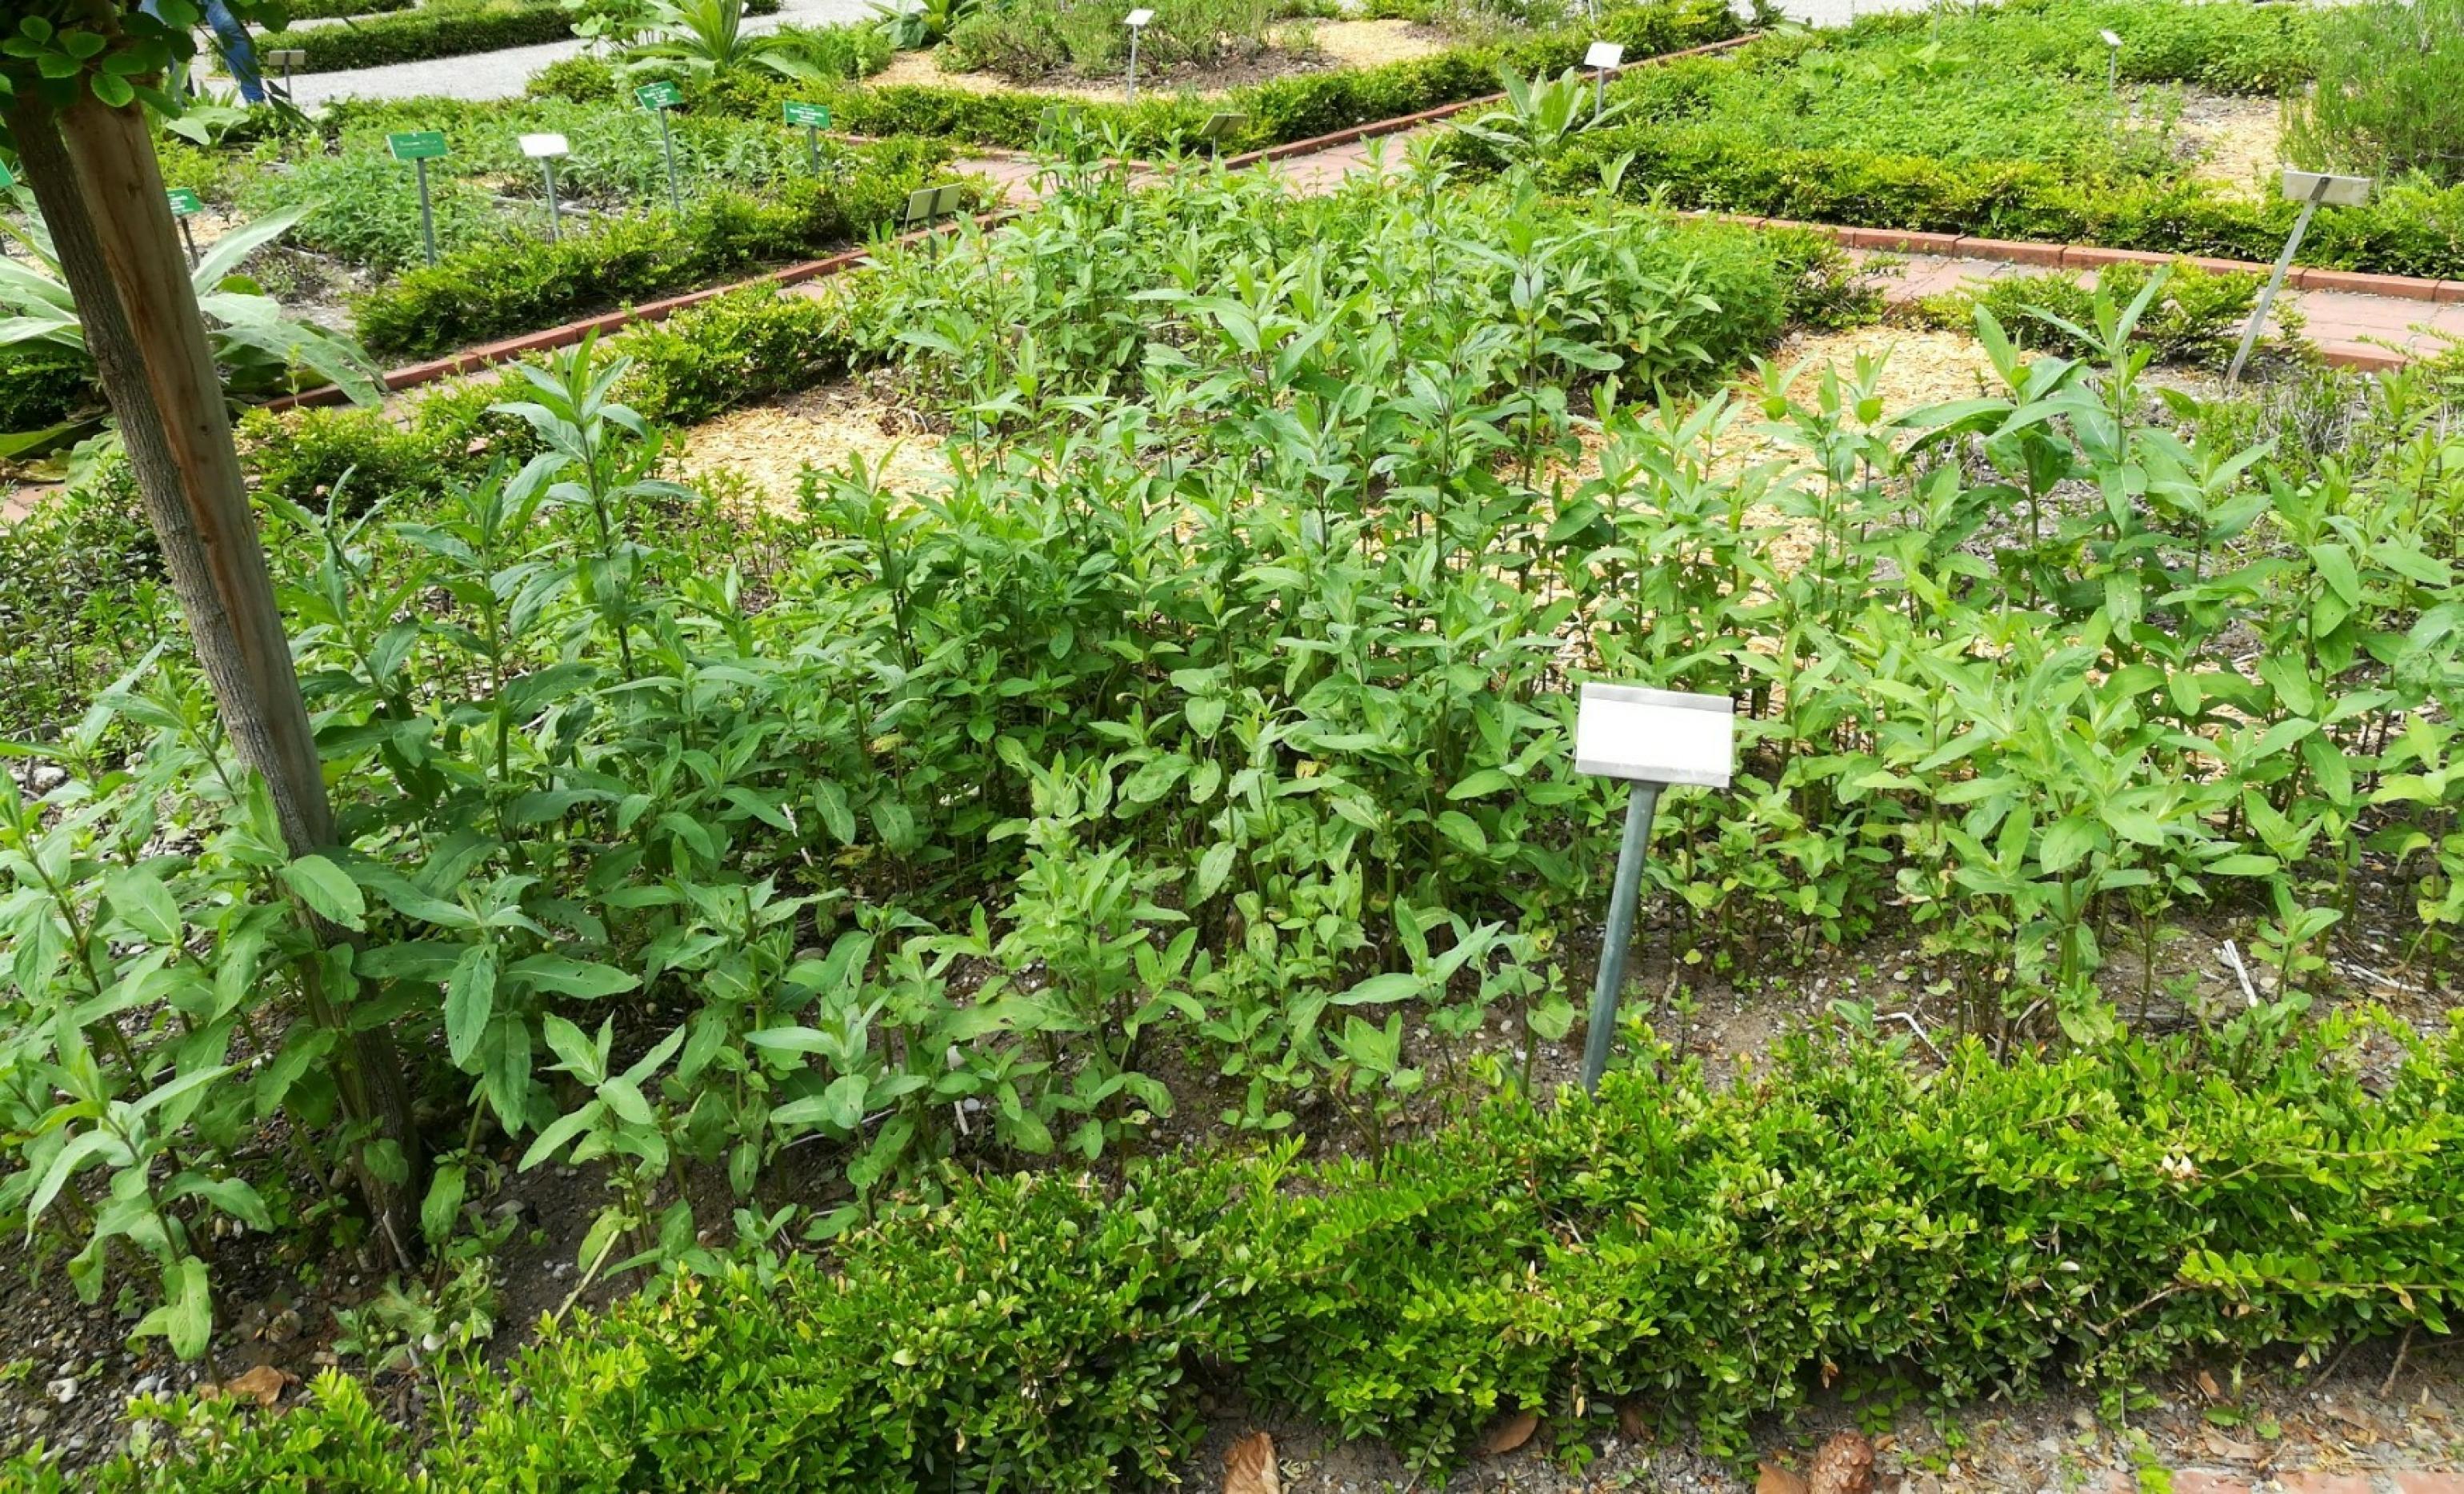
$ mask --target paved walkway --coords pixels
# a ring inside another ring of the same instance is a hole
[[[2437,353],[2449,342],[2464,342],[2464,302],[2431,302],[2389,297],[2288,289],[2278,294],[2277,306],[2299,313],[2301,336],[2333,361],[2371,366]],[[1966,282],[1996,280],[2015,276],[2066,274],[2084,280],[2085,273],[1980,259],[1929,256],[1883,256],[1903,262],[1899,273],[1875,278],[1888,302],[1902,305],[1954,290]],[[1851,253],[1861,259],[1873,256],[1852,249]]]
[[[294,100],[305,110],[341,98],[384,99],[440,97],[476,100],[520,97],[529,78],[549,63],[584,53],[587,44],[578,39],[353,71],[306,74],[294,79]],[[780,13],[746,20],[747,33],[762,33],[789,23],[817,26],[866,20],[873,13],[868,0],[784,0]]]

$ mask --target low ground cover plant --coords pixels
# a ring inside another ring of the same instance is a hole
[[[1020,81],[1034,81],[1065,68],[1085,76],[1112,76],[1124,71],[1128,49],[1127,13],[1133,8],[1125,2],[1066,5],[1054,0],[990,0],[952,26],[939,55],[945,67],[967,72],[989,72]],[[1154,19],[1141,33],[1140,58],[1148,69],[1204,68],[1255,58],[1268,51],[1279,9],[1268,0],[1189,0],[1183,4],[1155,9]]]

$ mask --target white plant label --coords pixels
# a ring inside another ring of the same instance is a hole
[[[1622,780],[1727,788],[1734,772],[1734,704],[1728,696],[1661,691],[1639,687],[1589,683],[1581,688],[1576,727],[1575,768],[1581,773]]]
[[[2283,171],[2281,187],[2284,198],[2299,203],[2316,202],[2323,206],[2359,206],[2367,203],[2373,184],[2372,178],[2306,172],[2287,167]]]
[[[1126,17],[1126,24],[1133,29],[1140,29],[1151,23],[1155,15],[1154,9],[1141,8],[1131,11]]]
[[[526,158],[536,160],[561,158],[569,154],[569,141],[566,135],[559,133],[540,133],[537,134],[524,134],[518,137],[519,149]]]
[[[1584,60],[1584,66],[1589,69],[1601,70],[1614,69],[1621,66],[1624,48],[1621,44],[1605,41],[1594,41],[1590,46]]]

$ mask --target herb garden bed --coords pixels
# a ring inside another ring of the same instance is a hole
[[[85,1438],[70,1461],[102,1488],[1127,1487],[1186,1469],[1211,1417],[1293,1417],[1329,1438],[1373,1437],[1436,1488],[1503,1426],[1649,1481],[1748,1465],[1790,1417],[1946,1423],[1979,1400],[2067,1385],[2098,1475],[2171,1455],[2129,1439],[2153,1386],[2204,1385],[2215,1429],[2274,1415],[2257,1384],[2332,1373],[2389,1333],[2392,1386],[2463,1290],[2464,359],[2378,382],[2269,363],[2279,383],[2232,395],[2148,356],[2211,356],[2248,279],[2123,266],[2095,287],[1997,285],[1910,383],[1868,356],[1875,297],[1825,236],[1687,219],[1569,164],[1650,112],[1582,129],[1590,96],[1518,81],[1443,151],[1318,195],[1265,173],[1136,168],[1121,126],[1164,128],[1211,104],[1095,105],[1047,123],[1049,195],[999,231],[878,244],[814,296],[756,287],[388,409],[254,411],[240,441],[339,830],[326,849],[283,845],[265,785],[236,767],[121,455],[90,450],[64,495],[0,531],[0,1210],[29,1285],[0,1302],[63,1320],[0,1380],[0,1424]],[[839,147],[845,180],[803,183],[777,93],[744,77],[686,90],[697,161],[758,185],[618,263],[522,244],[466,293],[414,271],[376,294],[389,338],[547,316],[578,283],[612,296],[943,170],[947,140]],[[1724,791],[1673,789],[1659,808],[1620,1061],[1596,1100],[1568,1086],[1623,795],[1572,769],[1574,687],[1594,678],[1725,697],[1736,710],[1737,771]],[[2179,168],[2057,110],[1978,121],[1945,50],[1895,53],[1872,75],[1787,37],[1792,85],[1837,103],[1881,79],[1932,103],[1940,160],[2003,133],[2066,170]],[[1255,143],[1369,102],[1459,93],[1461,56],[1285,80],[1239,96],[1282,109]],[[641,118],[589,97],[484,115],[602,133],[576,176],[638,194]],[[339,1123],[360,1035],[384,1032],[417,1100],[407,1146]],[[1732,121],[1732,64],[1654,70],[1615,89]],[[362,105],[263,157],[342,161],[418,121]],[[344,1197],[349,1166],[412,1181],[411,1241],[388,1241]],[[725,455],[797,439],[766,405],[838,434],[822,467]],[[478,141],[450,193],[512,196],[520,167]],[[139,1379],[232,1394],[145,1402],[116,1451],[106,1411]],[[53,1490],[62,1470],[33,1452],[0,1484]]]

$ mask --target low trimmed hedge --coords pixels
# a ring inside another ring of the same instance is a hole
[[[868,146],[850,176],[831,183],[802,179],[782,184],[764,199],[720,190],[688,206],[682,217],[668,213],[618,218],[550,243],[527,238],[482,243],[399,276],[355,302],[356,329],[366,347],[382,356],[423,357],[550,325],[599,310],[682,292],[766,262],[810,256],[862,238],[895,220],[909,195],[947,164],[951,152],[939,142],[905,139]]]
[[[2299,209],[2289,202],[2233,197],[2210,182],[2074,181],[2035,162],[1952,163],[1936,158],[1837,149],[1768,149],[1695,125],[1647,123],[1608,128],[1583,136],[1551,166],[1554,185],[1569,188],[1597,186],[1604,165],[1631,152],[1622,190],[1639,199],[1662,190],[1669,205],[1831,224],[1962,233],[2268,262],[2279,252]],[[2298,259],[2305,265],[2431,277],[2464,277],[2464,187],[2442,189],[2396,184],[2365,207],[2323,209],[2314,218]]]
[[[448,0],[365,18],[302,30],[267,33],[255,39],[259,49],[297,49],[306,55],[298,73],[349,71],[570,40],[574,15],[555,0]],[[746,14],[775,14],[781,0],[747,0]],[[391,7],[363,5],[361,10],[387,10]]]
[[[1254,1398],[1353,1435],[1384,1436],[1419,1465],[1445,1467],[1503,1411],[1530,1408],[1570,1431],[1614,1424],[1620,1402],[1731,1459],[1749,1452],[1749,1418],[1792,1408],[1835,1375],[1852,1387],[1925,1381],[1954,1399],[2067,1377],[2119,1395],[2188,1351],[2242,1351],[2416,1328],[2438,1334],[2464,1278],[2464,1169],[2454,1166],[2464,1035],[2424,1040],[2385,1024],[2408,1052],[2395,1073],[2364,1072],[2363,1023],[2343,1018],[2280,1040],[2262,1012],[2205,1040],[2123,1038],[2097,1051],[1997,1062],[1972,1042],[1929,1074],[1877,1040],[1791,1040],[1766,1069],[1722,1088],[1690,1066],[1613,1075],[1595,1104],[1571,1094],[1550,1111],[1507,1099],[1383,1160],[1296,1163],[1287,1146],[1247,1158],[1179,1158],[1137,1168],[1118,1189],[1057,1173],[979,1180],[950,1172],[946,1202],[892,1217],[838,1242],[831,1261],[759,1258],[568,1323],[458,1397],[414,1478],[407,1436],[383,1423],[355,1381],[328,1373],[308,1407],[253,1423],[226,1403],[162,1406],[150,1451],[103,1472],[105,1490],[409,1489],[1109,1489],[1166,1478],[1197,1443],[1201,1382],[1238,1380]]]
[[[0,347],[0,434],[45,429],[103,403],[90,359],[65,349],[36,345]]]
[[[1065,106],[1098,133],[1117,131],[1130,150],[1142,154],[1195,141],[1206,120],[1219,112],[1245,112],[1247,125],[1221,143],[1227,153],[1286,143],[1496,93],[1500,68],[1552,76],[1577,64],[1598,35],[1621,42],[1634,60],[1741,36],[1746,26],[1723,0],[1657,0],[1610,11],[1596,29],[1566,30],[1493,45],[1469,46],[1375,67],[1295,75],[1199,100],[1156,92],[1135,104],[1072,99],[1022,91],[982,92],[936,85],[845,86],[824,89],[744,74],[725,80],[687,79],[688,107],[775,121],[784,98],[812,98],[830,104],[837,128],[860,135],[936,137],[985,146],[1020,149],[1034,146],[1045,111]],[[587,101],[609,97],[624,86],[623,76],[604,62],[583,58],[556,64],[532,80],[532,95]]]

